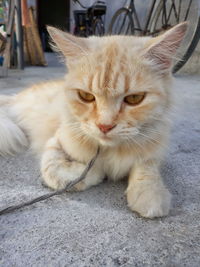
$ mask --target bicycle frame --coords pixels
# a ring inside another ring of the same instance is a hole
[[[141,24],[136,11],[135,4],[134,5],[135,0],[131,0],[129,5],[128,7],[129,11],[133,14],[135,20],[138,28],[135,29],[141,32],[141,34],[145,35],[148,31],[149,23],[151,19],[155,5],[157,0],[152,0],[151,6],[149,11],[147,19],[145,24],[144,29],[142,29]],[[166,0],[163,0],[164,4]]]

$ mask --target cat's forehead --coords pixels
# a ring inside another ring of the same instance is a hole
[[[119,53],[127,52],[125,51],[128,50],[133,50],[137,51],[141,49],[144,47],[148,40],[153,39],[150,37],[140,37],[130,36],[112,35],[114,36],[109,36],[99,37],[93,36],[88,39],[89,41],[89,45],[90,49],[100,53],[104,53],[108,51],[112,51],[113,50]]]
[[[95,93],[110,94],[114,95],[128,92],[132,88],[134,83],[138,83],[141,79],[143,70],[142,69],[141,59],[138,55],[141,50],[142,43],[138,42],[138,38],[136,38],[134,43],[132,39],[126,38],[120,39],[118,35],[116,38],[106,39],[101,43],[101,47],[99,47],[99,44],[93,49],[92,53],[85,58],[82,68],[83,73],[82,78],[84,83],[85,89],[89,90]],[[126,45],[122,45],[122,40],[127,41]]]

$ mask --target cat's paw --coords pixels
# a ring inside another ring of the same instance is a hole
[[[171,195],[169,192],[160,181],[154,181],[146,183],[144,182],[139,182],[134,184],[134,185],[127,189],[127,197],[128,205],[130,209],[138,213],[142,216],[147,218],[151,218],[160,217],[168,215],[170,207],[171,199]]]
[[[53,164],[48,166],[41,169],[43,181],[49,187],[55,190],[59,190],[64,189],[67,185],[68,184],[76,179],[81,176],[87,165],[77,162],[73,164],[73,166],[69,164],[55,165]],[[81,191],[85,190],[90,187],[99,183],[103,180],[103,173],[99,172],[99,170],[93,166],[93,168],[89,171],[84,179],[78,183],[73,186],[70,190],[71,191]]]
[[[73,168],[67,164],[57,165],[57,166],[53,164],[41,169],[43,181],[49,187],[55,190],[59,190],[63,189],[72,181],[79,177],[83,171],[85,167],[82,163],[77,163],[75,167]],[[84,182],[80,182],[74,186],[71,190],[84,190],[86,186]]]

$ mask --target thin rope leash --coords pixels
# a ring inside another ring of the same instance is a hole
[[[74,180],[68,183],[64,189],[59,190],[49,193],[45,194],[31,200],[17,205],[13,205],[1,210],[0,211],[0,216],[5,214],[10,213],[14,211],[22,208],[33,204],[47,199],[57,195],[60,195],[64,193],[68,190],[70,189],[79,182],[85,179],[87,174],[94,164],[99,154],[100,150],[99,146],[95,155],[89,162],[84,170],[81,175]]]

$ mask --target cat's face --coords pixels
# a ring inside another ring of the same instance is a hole
[[[96,37],[89,38],[86,42],[80,39],[72,52],[68,46],[66,53],[70,50],[71,54],[69,61],[69,73],[67,76],[66,100],[72,117],[70,122],[75,134],[82,135],[87,138],[96,140],[100,144],[108,146],[113,146],[120,143],[133,144],[141,144],[150,139],[155,141],[163,127],[159,127],[165,120],[171,103],[170,86],[171,77],[170,73],[171,61],[168,57],[170,51],[162,51],[163,48],[158,45],[164,41],[154,41],[148,38],[139,38],[120,36],[112,36],[100,38]],[[162,58],[159,53],[163,53]],[[181,35],[180,30],[177,32]]]
[[[112,42],[103,49],[88,56],[76,65],[68,76],[68,81],[70,77],[70,89],[66,89],[67,99],[69,105],[70,111],[75,118],[76,125],[82,133],[97,140],[104,145],[115,145],[120,142],[124,142],[129,143],[135,141],[140,137],[143,137],[144,127],[147,123],[153,123],[158,121],[168,107],[168,96],[161,78],[158,78],[151,70],[150,72],[143,62],[136,62],[137,58],[135,55],[117,45],[114,48]]]

